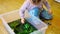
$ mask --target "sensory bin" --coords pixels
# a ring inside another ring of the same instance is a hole
[[[16,34],[28,34],[38,29],[36,29],[36,28],[29,23],[27,23],[29,22],[25,20],[25,22],[26,23],[22,24],[19,18],[18,20],[8,23],[11,28],[13,29]]]

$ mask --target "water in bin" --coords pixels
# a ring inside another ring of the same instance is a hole
[[[31,33],[36,30],[38,30],[36,28],[26,21],[25,22],[24,24],[21,24],[20,20],[15,20],[17,21],[14,21],[10,23],[9,24],[12,29],[14,29],[14,32],[17,34],[27,34]]]

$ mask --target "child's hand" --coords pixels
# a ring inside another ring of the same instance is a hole
[[[47,12],[50,14],[52,14],[52,11],[50,10]]]
[[[24,24],[25,21],[23,17],[21,20],[22,25],[23,24]]]

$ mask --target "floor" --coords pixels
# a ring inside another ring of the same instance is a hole
[[[51,9],[53,13],[53,20],[51,21],[52,25],[49,26],[46,32],[46,34],[60,34],[60,16],[59,16],[60,15],[60,3],[55,2],[54,0],[48,0],[51,6]],[[6,13],[6,12],[9,12],[9,11],[15,10],[15,9],[19,9],[19,7],[21,7],[21,6],[24,1],[24,0],[0,0],[0,14]],[[1,27],[4,27],[0,24]],[[0,23],[1,23],[1,20],[0,20]],[[0,32],[1,34],[2,32]],[[1,31],[1,30],[0,30]]]

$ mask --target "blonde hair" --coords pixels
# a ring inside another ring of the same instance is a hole
[[[32,0],[30,1],[34,4],[39,4],[41,0]]]

